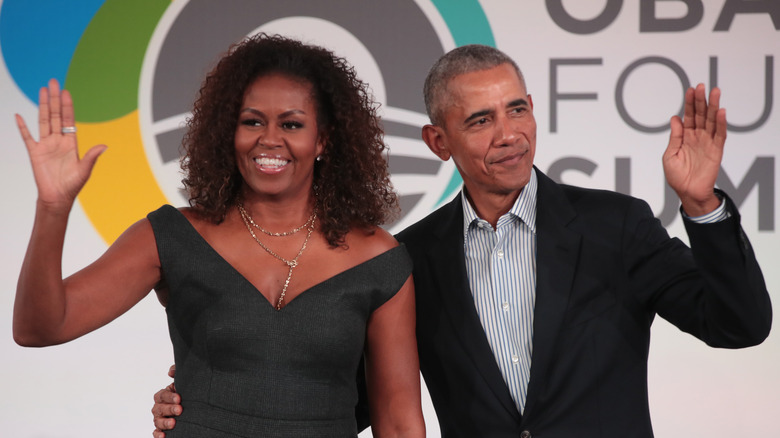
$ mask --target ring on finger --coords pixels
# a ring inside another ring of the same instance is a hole
[[[75,126],[66,126],[61,128],[61,133],[64,134],[74,134],[78,131],[77,130]]]

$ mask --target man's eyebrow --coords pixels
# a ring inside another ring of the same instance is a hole
[[[507,108],[509,108],[521,106],[528,106],[528,102],[527,100],[523,98],[519,98],[510,102],[507,104]]]
[[[464,120],[464,124],[468,124],[475,119],[483,117],[491,114],[493,110],[485,109],[473,113]],[[519,98],[509,102],[506,106],[506,108],[511,108],[523,106],[528,106],[528,101],[523,98]]]
[[[464,124],[469,124],[472,120],[486,116],[492,113],[492,111],[488,109],[484,109],[471,114],[471,115],[464,120]]]

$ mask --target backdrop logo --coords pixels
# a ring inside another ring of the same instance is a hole
[[[74,95],[81,152],[97,143],[109,144],[109,150],[101,158],[78,200],[93,224],[107,242],[112,242],[128,225],[163,204],[187,205],[181,187],[178,161],[185,120],[204,75],[229,45],[257,32],[279,33],[328,47],[354,64],[361,78],[368,82],[381,106],[387,142],[391,149],[390,167],[394,184],[400,195],[403,215],[394,227],[399,229],[427,213],[458,190],[460,180],[451,162],[442,163],[428,151],[420,139],[420,127],[427,122],[421,93],[423,80],[432,62],[450,48],[467,43],[494,44],[491,29],[477,0],[457,2],[413,0],[387,2],[339,1],[300,0],[287,2],[247,0],[216,2],[205,0],[135,0],[97,0],[78,2],[53,2],[44,9],[39,1],[5,0],[0,11],[0,35],[5,62],[18,87],[35,102],[38,88],[50,77],[58,77]],[[28,30],[43,19],[40,9],[48,10],[60,27],[57,40],[45,39]],[[40,53],[43,46],[50,53]]]

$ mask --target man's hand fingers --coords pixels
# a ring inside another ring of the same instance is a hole
[[[716,115],[715,132],[714,136],[715,144],[722,148],[724,146],[727,134],[726,108],[720,108]]]
[[[710,91],[706,122],[705,131],[711,135],[715,133],[718,128],[717,121],[718,123],[718,115],[720,107],[720,98],[721,92],[719,88],[715,87]]]
[[[690,129],[694,129],[695,125],[694,118],[694,112],[695,114],[694,106],[695,90],[692,88],[688,88],[685,93],[684,102],[684,108],[683,125],[686,130]]]
[[[701,83],[697,85],[694,94],[694,112],[695,110],[694,117],[695,119],[694,124],[696,129],[705,129],[706,126],[705,121],[706,121],[707,109],[706,92],[704,84]]]

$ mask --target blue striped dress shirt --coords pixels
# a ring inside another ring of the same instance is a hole
[[[489,222],[479,218],[463,192],[465,259],[469,283],[479,317],[497,363],[519,412],[523,412],[531,365],[533,326],[536,284],[536,208],[537,180],[534,170],[530,179],[509,212],[500,217],[495,230]]]
[[[465,195],[465,190],[461,192],[464,218],[464,251],[469,284],[480,320],[501,373],[519,412],[523,414],[531,366],[534,311],[536,292],[536,224],[537,178],[533,169],[529,182],[523,189],[509,212],[500,217],[495,230],[490,223],[479,217]],[[683,212],[685,219],[699,223],[711,223],[726,219],[729,215],[725,208],[725,202],[721,202],[720,207],[707,215],[698,217],[689,217]]]

